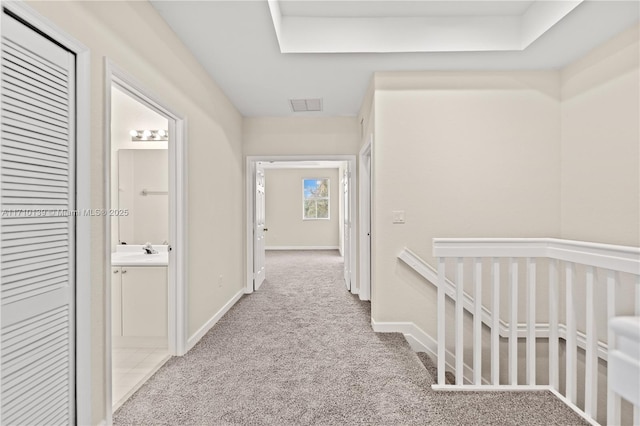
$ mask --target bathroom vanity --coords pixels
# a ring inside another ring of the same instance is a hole
[[[146,345],[153,345],[161,339],[166,342],[167,332],[167,277],[168,255],[167,246],[153,246],[159,252],[155,254],[144,254],[141,245],[118,245],[112,256],[111,284],[112,308],[112,334],[115,344],[121,343],[126,344],[134,339],[137,344]]]

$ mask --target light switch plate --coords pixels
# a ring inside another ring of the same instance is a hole
[[[401,210],[399,211],[392,211],[393,219],[393,223],[396,224],[404,224],[405,222],[405,211]]]

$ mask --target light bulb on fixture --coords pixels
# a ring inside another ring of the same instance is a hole
[[[150,130],[145,130],[142,132],[142,136],[145,138],[149,138],[151,135],[152,134]]]
[[[130,130],[129,134],[130,134],[131,137],[138,137],[139,132],[136,130]]]
[[[157,131],[157,135],[159,138],[163,138],[167,136],[167,132],[166,131],[162,129]]]

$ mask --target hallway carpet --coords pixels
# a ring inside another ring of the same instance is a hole
[[[342,277],[342,260],[335,251],[267,252],[267,279],[259,291],[243,297],[187,355],[172,358],[128,401],[114,415],[114,425],[463,425],[568,425],[585,424],[575,414],[548,392],[485,393],[435,392],[431,390],[432,377],[400,333],[373,333],[370,324],[370,305],[347,292]]]

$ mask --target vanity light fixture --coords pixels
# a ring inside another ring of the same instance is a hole
[[[132,130],[129,132],[132,141],[144,141],[148,142],[159,141],[168,141],[168,131],[163,129],[158,130]]]

